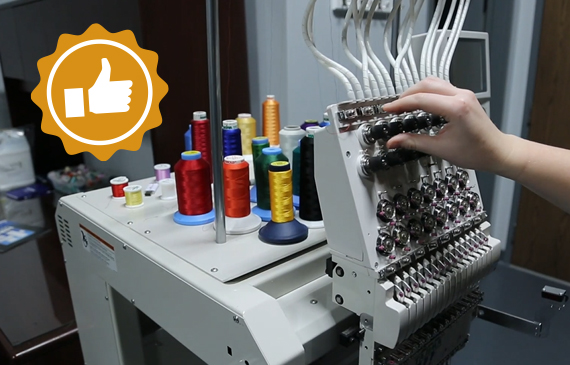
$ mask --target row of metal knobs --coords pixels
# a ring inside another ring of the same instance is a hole
[[[449,220],[454,220],[460,215],[467,215],[472,210],[477,210],[480,203],[480,197],[467,186],[469,175],[465,170],[458,170],[456,174],[448,173],[444,179],[436,178],[432,184],[424,182],[420,190],[413,188],[409,189],[406,195],[399,193],[395,195],[391,201],[387,199],[381,199],[377,207],[377,217],[391,228],[391,233],[385,230],[378,235],[376,251],[382,255],[391,255],[396,246],[403,247],[407,246],[410,239],[419,239],[423,233],[429,234],[434,231],[437,226],[444,227]],[[421,213],[420,219],[410,218],[406,225],[398,221],[404,218],[409,218],[410,213]],[[431,207],[431,212],[426,212],[421,208],[424,203]]]

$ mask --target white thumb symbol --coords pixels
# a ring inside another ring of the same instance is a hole
[[[121,81],[110,81],[111,71],[111,67],[107,58],[101,59],[102,69],[94,85],[88,90],[89,98],[89,110],[93,113],[99,114],[108,113],[114,113],[127,112],[129,109],[129,104],[131,100],[129,96],[132,92],[130,89],[133,84],[133,82],[129,80]]]

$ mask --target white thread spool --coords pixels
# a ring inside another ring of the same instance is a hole
[[[164,179],[159,182],[161,189],[162,193],[161,198],[163,200],[172,200],[176,198],[176,190],[175,179],[171,178],[166,178],[168,179]]]
[[[305,136],[305,131],[299,126],[290,125],[284,127],[279,133],[280,141],[280,145],[282,152],[287,158],[292,165],[292,160],[293,150],[298,146],[299,140]]]

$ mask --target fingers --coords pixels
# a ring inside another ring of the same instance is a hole
[[[421,93],[431,93],[449,96],[452,96],[457,94],[458,89],[456,88],[450,83],[444,80],[431,76],[414,85],[404,92],[399,98],[403,98],[414,94]]]
[[[404,133],[393,137],[387,142],[387,146],[389,149],[402,148],[410,150],[414,150],[426,153],[432,155],[437,155],[437,142],[436,138],[428,135],[420,134],[416,134]]]
[[[433,113],[448,118],[452,114],[457,102],[453,96],[448,96],[430,93],[416,93],[387,104],[383,105],[383,109],[387,112],[392,113],[401,113],[420,109],[430,113]]]

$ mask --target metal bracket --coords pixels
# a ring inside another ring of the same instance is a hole
[[[545,286],[541,293],[543,298],[553,301],[544,306],[538,311],[536,316],[537,320],[535,321],[523,318],[504,312],[484,306],[479,305],[477,312],[477,316],[482,319],[492,323],[540,338],[548,336],[548,331],[550,324],[550,320],[555,316],[557,312],[563,309],[566,305],[568,298],[566,294],[566,290]]]

